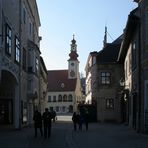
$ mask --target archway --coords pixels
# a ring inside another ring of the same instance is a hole
[[[19,102],[17,105],[16,102],[18,102],[18,84],[16,79],[12,73],[6,70],[2,70],[1,72],[0,89],[0,124],[3,125],[9,125],[14,124],[16,128],[16,118],[20,118],[16,116],[20,116],[19,115],[18,111],[15,110],[18,108]],[[16,111],[17,113],[18,115],[16,115]]]

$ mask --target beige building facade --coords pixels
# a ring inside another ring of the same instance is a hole
[[[121,104],[120,95],[121,87],[119,84],[119,82],[123,72],[121,64],[117,62],[118,53],[120,48],[122,37],[123,36],[121,36],[112,43],[107,43],[107,38],[105,33],[104,45],[103,49],[101,51],[97,52],[91,52],[88,58],[88,60],[86,66],[86,103],[90,104],[95,107],[96,107],[97,121],[104,122],[112,122],[112,121],[116,122],[120,122],[122,121],[121,114]]]
[[[7,0],[0,0],[0,125],[9,125],[17,129],[21,128],[23,125],[27,125],[33,123],[32,119],[34,110],[39,107],[40,93],[40,77],[42,77],[40,74],[40,67],[42,64],[40,60],[40,55],[41,53],[39,47],[40,41],[39,32],[40,20],[36,1],[20,0],[13,1]],[[46,71],[46,69],[43,70]]]

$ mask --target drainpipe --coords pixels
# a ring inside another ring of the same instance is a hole
[[[0,0],[0,51],[1,55],[0,53],[0,58],[1,60],[2,53],[2,0]],[[0,65],[0,84],[1,82],[1,64]],[[1,61],[0,62],[1,63]]]
[[[138,47],[139,45],[138,56],[138,87],[139,85],[138,89],[138,93],[139,91],[138,96],[138,106],[139,104],[138,109],[138,127],[137,132],[140,132],[141,128],[141,81],[142,77],[141,72],[141,11],[140,4],[138,4],[138,6],[140,13],[139,11],[140,17],[140,19],[138,25],[138,32],[139,30],[138,34],[139,38],[138,36],[139,40],[139,44]]]
[[[21,12],[22,14],[21,0],[19,0],[19,32],[20,46],[20,57],[19,72],[19,99],[18,97],[19,101],[19,129],[21,129],[22,119],[22,111],[21,96],[22,96],[21,92],[22,80],[21,82],[22,74],[22,67],[21,69],[22,63],[22,54],[21,50],[22,52],[21,48],[22,50],[21,37],[21,15],[22,17]]]
[[[2,0],[0,0],[0,52],[2,52],[2,36],[3,38],[2,33],[2,27],[3,29],[2,24],[3,24],[2,19]]]

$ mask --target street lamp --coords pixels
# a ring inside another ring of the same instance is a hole
[[[124,78],[121,78],[119,82],[120,86],[124,87],[125,86],[125,82]]]

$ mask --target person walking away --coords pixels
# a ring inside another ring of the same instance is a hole
[[[34,123],[35,134],[34,137],[37,137],[37,130],[39,127],[40,131],[41,136],[43,136],[42,125],[42,118],[41,113],[37,110],[36,110],[33,117]]]
[[[79,115],[78,113],[79,125],[79,130],[82,131],[82,125],[84,121],[84,118],[81,112]]]
[[[55,122],[56,118],[56,111],[53,111],[52,114],[53,118],[53,122]]]
[[[44,132],[44,138],[47,138],[47,135],[49,139],[51,135],[51,125],[52,115],[48,110],[48,108],[45,108],[45,112],[43,114],[42,118],[43,118]]]
[[[74,131],[78,130],[77,129],[78,117],[76,113],[77,112],[74,112],[72,118],[73,123],[74,127]]]
[[[87,110],[84,116],[84,120],[86,129],[87,132],[88,128],[89,116],[88,112]]]

